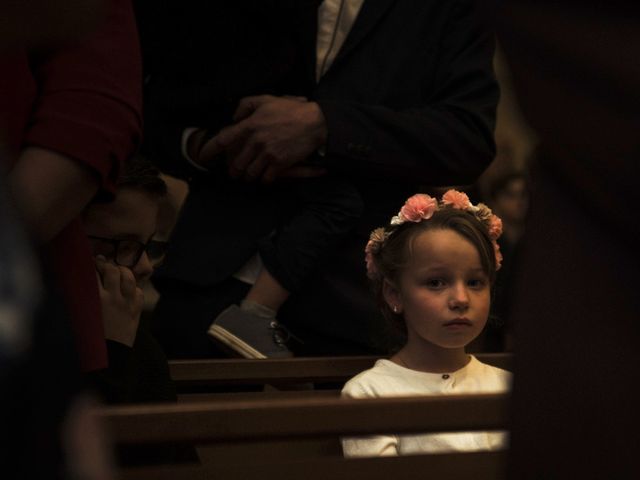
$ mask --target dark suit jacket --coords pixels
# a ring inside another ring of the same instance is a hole
[[[303,291],[291,297],[278,317],[298,330],[320,331],[368,346],[378,342],[384,324],[367,289],[362,251],[371,229],[387,223],[406,199],[422,185],[444,185],[472,183],[494,157],[493,130],[498,91],[492,71],[493,36],[480,23],[473,0],[366,0],[349,36],[330,69],[317,84],[314,79],[317,2],[287,4],[274,21],[264,11],[257,17],[243,17],[241,24],[230,18],[226,21],[227,28],[258,29],[260,37],[237,46],[233,56],[224,55],[229,65],[217,63],[206,79],[199,67],[188,69],[181,57],[182,70],[151,72],[148,91],[153,101],[154,123],[147,134],[148,138],[177,138],[176,131],[198,124],[208,110],[202,106],[220,104],[220,94],[213,101],[202,93],[200,105],[188,104],[193,94],[189,85],[216,84],[221,76],[241,74],[238,84],[248,81],[247,72],[254,74],[252,85],[240,92],[227,80],[223,98],[252,93],[303,94],[317,101],[326,117],[328,129],[325,163],[331,172],[352,180],[364,202],[364,213],[356,228]],[[233,183],[213,175],[192,176],[191,193],[174,236],[166,267],[159,274],[159,279],[170,279],[201,287],[213,286],[237,270],[256,250],[257,240],[272,230],[278,209],[263,199],[272,193],[251,185]],[[201,62],[206,56],[200,47],[212,40],[215,31],[192,31],[195,47],[172,45],[179,53],[192,52],[190,61]],[[291,59],[273,80],[273,68],[261,69],[251,62],[258,50],[271,56],[281,68],[283,58]],[[177,156],[175,142],[172,150],[160,149],[174,166]],[[251,219],[236,215],[247,208],[254,210]],[[175,104],[183,93],[186,99],[177,109]]]

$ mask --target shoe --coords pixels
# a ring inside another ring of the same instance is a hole
[[[215,340],[246,358],[253,359],[276,358],[288,358],[294,356],[286,344],[292,336],[290,332],[274,318],[266,318],[241,309],[238,305],[231,305],[216,318],[208,330],[208,334]]]

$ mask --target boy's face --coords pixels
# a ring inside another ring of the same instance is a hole
[[[517,178],[510,181],[504,189],[496,195],[494,202],[496,212],[505,222],[512,223],[522,223],[525,219],[528,207],[528,196],[526,183],[524,179]]]
[[[122,188],[117,191],[114,201],[102,204],[94,204],[88,207],[84,216],[84,222],[85,230],[88,236],[111,240],[132,240],[146,245],[156,231],[159,202],[147,193],[131,188]],[[129,267],[134,274],[139,287],[152,275],[153,265],[144,251],[138,261],[133,265]],[[106,257],[108,261],[115,263],[115,242],[95,239],[90,239],[94,256],[101,254]],[[136,244],[132,242],[121,242],[118,247],[123,253],[129,243],[134,249]]]

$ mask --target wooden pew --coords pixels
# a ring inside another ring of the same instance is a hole
[[[241,386],[252,386],[263,387],[268,384],[274,387],[263,398],[279,396],[274,390],[285,390],[292,385],[310,383],[316,390],[329,387],[329,392],[309,393],[291,393],[286,396],[337,396],[336,390],[340,389],[347,380],[372,366],[379,357],[371,356],[352,356],[348,357],[300,357],[289,359],[264,359],[258,360],[236,359],[188,360],[175,360],[170,362],[170,373],[180,394],[211,392],[217,391],[224,393],[200,397],[200,399],[213,399],[217,397],[231,399],[235,396],[249,398],[252,394],[229,394],[227,390]],[[480,353],[474,355],[481,361],[510,371],[512,363],[512,353]]]
[[[356,472],[370,472],[369,478],[383,478],[375,473],[400,469],[403,473],[399,478],[414,478],[409,475],[416,471],[448,473],[434,478],[460,478],[473,472],[472,478],[500,478],[505,455],[498,453],[455,454],[449,458],[438,455],[424,455],[412,460],[398,459],[342,459],[338,439],[344,436],[383,433],[423,433],[447,431],[504,430],[507,424],[507,395],[465,395],[403,398],[351,399],[325,398],[225,401],[196,404],[104,407],[97,412],[111,431],[117,444],[134,445],[179,442],[210,446],[209,455],[202,466],[169,466],[126,470],[121,477],[130,480],[177,478],[189,479],[210,478],[251,478],[261,472],[261,478],[281,478],[275,472],[295,467],[299,477],[319,478],[317,471],[323,471],[324,478],[361,478]],[[302,451],[291,447],[316,439],[328,440],[335,448]]]
[[[354,459],[334,458],[273,463],[261,465],[177,466],[159,467],[147,467],[131,469],[121,472],[119,480],[248,480],[252,479],[267,480],[343,480],[423,480],[427,479],[448,480],[500,480],[505,478],[506,452],[481,452],[477,453],[461,453]]]

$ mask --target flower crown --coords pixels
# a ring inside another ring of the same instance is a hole
[[[396,216],[392,217],[389,225],[396,227],[407,222],[417,223],[431,218],[436,211],[445,208],[450,208],[467,211],[472,214],[482,223],[486,226],[493,245],[497,270],[501,267],[502,257],[497,241],[502,233],[502,220],[495,215],[487,205],[480,203],[473,205],[465,193],[451,189],[444,194],[440,202],[426,194],[416,194],[409,198]],[[384,243],[396,229],[389,231],[383,226],[372,231],[368,242],[365,248],[365,259],[368,277],[372,279],[378,275],[378,270],[372,255],[379,252]]]

